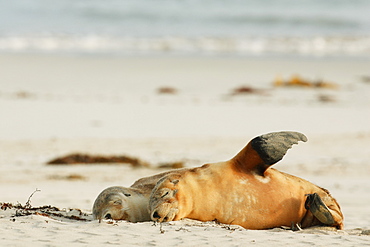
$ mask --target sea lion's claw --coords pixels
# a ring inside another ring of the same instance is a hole
[[[307,198],[305,202],[305,208],[311,212],[319,221],[326,225],[333,225],[335,222],[333,217],[329,209],[325,204],[317,193],[312,193],[314,194],[307,194]]]

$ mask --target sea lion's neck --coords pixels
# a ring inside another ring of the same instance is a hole
[[[147,196],[139,195],[141,194],[135,194],[137,195],[133,195],[129,202],[129,207],[128,211],[129,219],[130,222],[138,222],[149,221],[151,220],[148,208],[149,200]]]

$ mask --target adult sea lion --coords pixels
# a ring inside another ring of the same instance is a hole
[[[221,223],[239,225],[248,229],[266,229],[284,226],[292,227],[296,225],[303,228],[322,225],[335,227],[343,230],[343,215],[337,202],[328,191],[300,178],[279,171],[269,167],[281,160],[291,146],[299,141],[307,142],[306,136],[300,133],[283,131],[262,135],[253,139],[235,157],[228,161],[211,164],[206,164],[201,167],[169,173],[160,178],[150,195],[149,207],[152,221],[163,222],[188,218],[204,221],[216,220]]]

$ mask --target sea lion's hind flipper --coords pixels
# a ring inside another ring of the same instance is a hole
[[[307,142],[307,137],[299,132],[285,131],[281,132],[275,132],[266,134],[256,137],[249,142],[247,146],[236,155],[233,160],[238,168],[246,172],[254,171],[259,175],[263,176],[266,169],[270,166],[281,160],[289,149],[300,141]]]
[[[305,204],[305,208],[308,210],[322,223],[329,226],[335,224],[335,221],[332,214],[329,209],[325,204],[317,193],[312,193],[314,194],[308,194],[307,197]]]
[[[262,135],[255,138],[251,142],[252,148],[256,151],[264,162],[269,166],[274,164],[281,160],[289,149],[294,145],[292,144],[298,144],[298,140],[299,141],[307,142],[307,137],[303,134],[298,132],[286,131],[280,132],[275,132]]]

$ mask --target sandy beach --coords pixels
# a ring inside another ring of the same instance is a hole
[[[14,217],[16,209],[0,210],[1,233],[0,242],[1,246],[180,246],[269,246],[273,245],[314,246],[370,246],[370,164],[370,89],[369,59],[343,58],[262,57],[256,58],[234,57],[141,56],[125,57],[113,56],[13,54],[0,54],[0,61],[0,190],[0,203],[25,204],[32,193],[39,189],[29,200],[33,207],[49,205],[68,210],[76,208],[87,214],[87,221],[60,219],[37,215]],[[91,210],[96,196],[104,189],[113,185],[129,186],[139,178],[164,171],[159,165],[170,162],[183,162],[186,167],[200,166],[205,163],[227,160],[237,153],[252,138],[261,134],[281,130],[292,130],[304,133],[310,141],[295,146],[275,168],[306,179],[329,190],[341,205],[345,218],[343,231],[330,231],[323,229],[296,231],[277,229],[255,231],[233,226],[187,220],[156,225],[152,222],[134,223],[124,222],[92,221]],[[46,164],[49,160],[72,153],[82,153],[106,155],[128,155],[150,163],[150,168],[133,168],[128,165],[112,165],[104,164],[51,166]],[[312,86],[276,86],[276,80],[288,81],[296,75],[303,80],[311,82]],[[331,87],[316,86],[318,82],[324,82]]]

